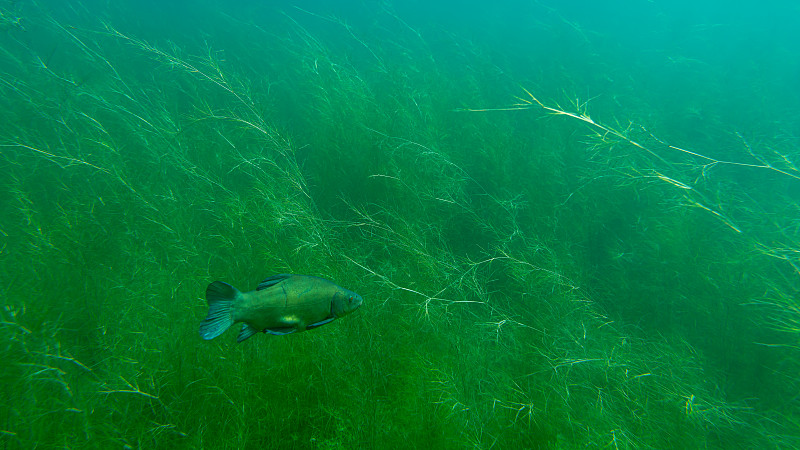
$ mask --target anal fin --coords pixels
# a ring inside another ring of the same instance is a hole
[[[258,330],[251,326],[246,323],[243,323],[239,334],[237,338],[237,344],[249,338],[258,332]]]

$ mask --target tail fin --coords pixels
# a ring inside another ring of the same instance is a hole
[[[206,299],[209,306],[209,311],[207,317],[200,323],[200,335],[203,339],[210,340],[220,335],[230,327],[234,322],[232,312],[232,306],[234,302],[241,294],[237,289],[226,283],[219,281],[215,281],[208,285],[206,292]]]

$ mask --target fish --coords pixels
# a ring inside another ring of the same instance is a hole
[[[306,331],[329,323],[358,309],[363,302],[363,298],[354,292],[339,286],[328,280],[314,276],[294,274],[278,274],[267,278],[260,283],[255,291],[243,292],[223,281],[214,281],[207,286],[206,295],[209,310],[207,316],[200,324],[199,331],[202,339],[209,340],[216,338],[236,323],[241,322],[242,326],[237,339],[237,344],[260,332],[275,335],[284,335]]]

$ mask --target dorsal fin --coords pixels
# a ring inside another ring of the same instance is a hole
[[[271,276],[265,279],[258,285],[256,290],[262,290],[268,288],[277,284],[287,279],[293,275],[289,274],[279,274],[277,275]]]

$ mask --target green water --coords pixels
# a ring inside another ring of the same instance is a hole
[[[800,223],[799,59],[790,34],[799,9],[786,4],[767,13],[724,9],[721,13],[647,3],[598,11],[527,4],[454,8],[420,3],[276,6],[236,3],[4,2],[0,2],[0,214],[0,448],[325,448],[544,448],[791,448],[800,446]],[[277,272],[323,276],[364,296],[360,310],[316,330],[284,336],[257,335],[238,345],[235,330],[204,342],[197,330],[207,311],[204,288],[215,279],[248,290]]]

